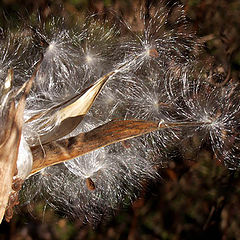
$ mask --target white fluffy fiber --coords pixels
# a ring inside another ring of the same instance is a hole
[[[239,99],[226,88],[220,90],[211,86],[204,74],[200,72],[196,75],[192,70],[196,62],[196,46],[198,46],[193,33],[189,31],[182,7],[175,4],[170,11],[160,5],[158,9],[151,9],[150,19],[140,19],[141,24],[132,28],[129,23],[122,23],[121,27],[117,27],[109,21],[102,22],[90,17],[81,25],[69,29],[63,21],[55,19],[46,23],[42,28],[35,27],[35,32],[29,29],[25,31],[26,38],[18,38],[14,54],[10,54],[13,48],[9,46],[13,43],[8,40],[0,42],[2,54],[0,61],[0,80],[2,84],[8,70],[12,65],[15,73],[15,89],[28,79],[23,78],[25,72],[27,77],[31,76],[35,65],[42,55],[42,61],[31,91],[27,100],[27,105],[24,116],[25,120],[22,139],[20,146],[18,164],[19,173],[24,179],[31,170],[31,156],[28,145],[41,143],[38,139],[56,128],[58,123],[53,121],[49,124],[49,116],[63,107],[61,104],[75,96],[95,82],[106,73],[114,71],[113,75],[96,100],[85,119],[69,136],[75,135],[82,131],[88,131],[102,124],[114,119],[128,119],[135,118],[158,122],[162,121],[176,123],[181,121],[190,122],[202,122],[199,127],[194,128],[187,136],[183,136],[180,128],[164,130],[122,143],[115,144],[74,159],[60,165],[48,167],[26,181],[22,191],[22,199],[27,203],[37,195],[46,198],[48,204],[71,215],[80,217],[91,222],[97,222],[119,207],[124,203],[132,202],[140,193],[148,181],[158,178],[159,167],[163,166],[163,149],[167,149],[171,145],[177,144],[183,137],[187,137],[192,134],[196,134],[199,129],[204,129],[210,136],[214,151],[228,165],[233,168],[239,165]],[[95,186],[94,191],[88,188],[86,182],[89,177]],[[38,118],[31,121],[27,121],[36,114],[40,114]],[[231,146],[234,141],[238,144]]]

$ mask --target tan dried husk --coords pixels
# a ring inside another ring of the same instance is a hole
[[[0,146],[0,180],[1,184],[0,193],[0,222],[2,221],[8,202],[9,196],[12,190],[13,177],[17,170],[16,165],[17,160],[18,156],[18,151],[21,138],[22,128],[24,122],[23,119],[23,115],[25,107],[26,98],[31,88],[33,80],[33,76],[24,86],[23,93],[16,107],[16,103],[14,99],[10,97],[5,110],[7,112],[5,120],[5,125],[2,134]]]

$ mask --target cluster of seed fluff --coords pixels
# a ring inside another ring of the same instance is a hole
[[[75,32],[57,27],[55,23],[49,24],[41,33],[38,29],[35,34],[40,38],[43,59],[36,77],[34,88],[28,99],[28,105],[26,111],[26,120],[43,110],[54,109],[58,110],[61,102],[76,95],[105,74],[114,70],[118,73],[110,79],[96,100],[87,117],[71,135],[92,129],[103,123],[113,119],[136,118],[155,121],[168,120],[165,110],[169,108],[171,102],[164,91],[164,71],[171,71],[169,63],[173,59],[178,62],[180,66],[187,65],[189,61],[182,57],[186,52],[187,48],[183,49],[185,39],[182,39],[182,33],[176,29],[167,30],[170,20],[169,13],[161,8],[152,16],[151,20],[142,19],[143,27],[140,31],[134,32],[126,24],[122,25],[124,35],[116,28],[88,18],[81,29]],[[47,168],[26,181],[22,191],[27,198],[27,202],[38,193],[46,198],[49,204],[56,206],[59,210],[79,216],[85,216],[85,220],[95,222],[125,203],[133,201],[140,193],[149,179],[155,179],[158,175],[158,170],[163,164],[161,148],[173,142],[177,137],[176,131],[162,131],[100,149],[57,166]],[[40,135],[52,130],[54,126],[42,127],[48,117],[48,113],[39,119],[25,123],[25,133],[29,142],[31,138],[36,138],[36,134]],[[180,6],[179,24],[185,27],[184,15]],[[185,36],[191,44],[188,48],[193,48],[194,42],[194,36],[190,34]],[[172,54],[169,53],[168,41],[171,48]],[[189,52],[194,60],[194,54]],[[168,54],[171,58],[167,58]]]
[[[138,12],[134,18],[134,22],[125,22],[122,27],[123,29],[117,49],[114,53],[117,58],[117,68],[120,68],[118,72],[103,90],[93,106],[92,113],[97,112],[98,117],[105,121],[107,115],[109,119],[118,118],[139,118],[147,120],[154,120],[158,121],[163,117],[161,113],[168,111],[171,98],[167,98],[165,87],[168,83],[165,78],[166,72],[175,73],[180,69],[183,71],[195,64],[197,49],[200,47],[196,40],[196,37],[186,20],[183,7],[176,4],[169,8],[160,4],[156,8],[152,7],[149,12],[148,16],[144,15],[143,12]],[[113,107],[109,110],[109,106]]]
[[[42,60],[34,82],[34,87],[28,99],[25,117],[27,123],[25,128],[27,137],[32,144],[41,136],[53,131],[57,126],[56,121],[46,125],[50,115],[52,115],[63,107],[61,104],[74,98],[105,74],[113,70],[114,60],[111,56],[115,42],[119,33],[113,25],[110,29],[108,22],[103,23],[99,21],[94,21],[92,16],[92,18],[87,19],[85,23],[79,23],[80,27],[66,28],[64,21],[54,19],[49,22],[41,29],[34,28],[33,41],[39,41],[41,45],[34,43],[40,54],[37,59],[34,58],[34,62],[42,58]],[[45,112],[38,118],[31,121],[27,121],[36,115]],[[28,56],[31,58],[36,56]]]
[[[80,157],[68,161],[59,165],[46,168],[26,181],[23,187],[21,197],[24,203],[28,203],[37,195],[46,199],[50,205],[55,207],[59,211],[74,217],[78,217],[94,224],[107,217],[124,204],[131,203],[135,198],[140,196],[141,191],[145,189],[145,185],[149,179],[155,179],[159,177],[157,172],[159,163],[141,156],[140,152],[134,150],[135,148],[128,147],[128,143],[120,143],[99,149]],[[73,132],[69,136],[77,134],[78,132],[89,131],[102,123],[98,120],[88,116],[82,124],[82,128]]]
[[[239,113],[240,107],[239,105],[238,84],[229,83],[227,86],[219,86],[212,82],[212,76],[208,76],[203,72],[197,72],[192,70],[185,73],[180,77],[181,81],[171,76],[171,84],[169,84],[169,96],[174,100],[173,104],[177,110],[175,114],[177,118],[190,123],[197,122],[202,123],[198,127],[194,126],[188,128],[188,132],[185,133],[185,136],[190,136],[196,134],[205,139],[209,138],[214,152],[217,157],[217,159],[224,163],[229,169],[235,169],[239,167],[239,121]]]
[[[22,31],[26,37],[19,38],[18,33],[12,38],[18,43],[9,48],[8,40],[0,42],[0,48],[3,53],[0,60],[0,80],[2,85],[9,68],[20,69],[29,76],[39,67],[30,93],[28,97],[24,116],[25,120],[23,136],[29,146],[41,143],[41,138],[57,129],[59,122],[49,121],[51,116],[71,103],[89,86],[108,73],[112,74],[82,122],[67,137],[76,135],[81,132],[91,130],[104,123],[114,119],[139,119],[158,122],[160,127],[165,126],[162,130],[106,147],[56,166],[48,167],[27,179],[23,187],[21,196],[22,202],[29,202],[38,196],[45,198],[48,204],[68,214],[94,223],[104,218],[125,203],[131,202],[138,197],[147,185],[148,180],[157,179],[159,167],[166,167],[164,155],[171,145],[179,144],[180,140],[202,131],[209,135],[215,154],[230,167],[239,167],[239,100],[233,88],[218,88],[213,86],[203,72],[192,71],[196,61],[196,49],[199,47],[194,34],[190,32],[184,14],[183,7],[176,4],[170,8],[160,5],[150,8],[149,14],[136,17],[134,22],[125,23],[96,20],[96,16],[92,16],[70,28],[65,21],[53,19],[39,26],[32,26],[27,30]],[[18,78],[13,80],[16,87],[28,79]],[[176,124],[176,127],[167,128],[168,124]],[[21,160],[25,157],[20,147]]]
[[[8,31],[4,32],[2,32],[3,36],[3,37],[0,41],[0,49],[1,53],[0,60],[0,79],[1,89],[3,89],[5,80],[8,74],[8,71],[11,67],[14,71],[15,79],[15,83],[13,87],[20,86],[21,82],[22,83],[25,72],[21,62],[21,55],[25,51],[22,47],[22,42],[24,39],[24,44],[28,45],[27,38],[26,40],[24,34],[18,32],[15,34],[19,37],[18,38],[13,34]]]
[[[138,77],[132,80],[138,83],[139,79],[144,79],[154,70],[162,79],[166,71],[171,71],[175,72],[177,68],[185,68],[193,63],[195,59],[195,49],[197,45],[193,34],[187,30],[188,26],[185,18],[182,6],[174,5],[169,11],[162,7],[153,10],[147,20],[144,16],[138,16],[138,21],[141,21],[140,29],[132,29],[128,23],[118,23],[117,27],[109,21],[94,20],[95,16],[87,18],[82,27],[75,27],[70,30],[66,28],[65,24],[55,20],[46,23],[43,29],[34,28],[34,37],[39,40],[39,50],[42,54],[42,61],[35,80],[35,87],[29,98],[27,110],[25,116],[26,120],[46,109],[46,114],[42,114],[41,117],[27,122],[26,127],[28,134],[29,142],[35,142],[42,135],[54,131],[57,126],[57,122],[46,123],[53,112],[59,110],[62,102],[71,99],[100,78],[111,71],[116,71],[107,85],[94,105],[93,111],[97,112],[96,117],[104,121],[110,120],[114,118],[121,118],[131,111],[126,108],[125,103],[128,96],[127,91],[132,91],[132,95],[136,89],[131,89],[125,86],[133,72]],[[156,111],[157,105],[150,110],[156,113],[155,121],[159,119],[158,111]],[[132,117],[142,117],[132,113]],[[143,108],[147,110],[146,103]],[[49,114],[49,109],[54,109]],[[161,86],[159,86],[160,91],[162,91]],[[120,104],[124,101],[124,105]]]

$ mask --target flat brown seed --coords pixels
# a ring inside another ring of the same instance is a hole
[[[159,56],[159,55],[158,51],[154,48],[153,49],[149,49],[149,56],[156,58],[160,57]]]
[[[91,191],[95,190],[95,185],[92,179],[89,177],[90,178],[86,178],[86,183],[88,190],[92,190]]]
[[[23,183],[24,181],[22,179],[18,178],[14,180],[12,184],[12,190],[14,190],[16,192],[20,191]]]

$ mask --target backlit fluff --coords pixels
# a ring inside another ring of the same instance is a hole
[[[211,76],[207,78],[207,73],[204,71],[198,72],[190,70],[182,74],[180,78],[169,78],[170,79],[169,87],[170,91],[168,91],[170,97],[174,99],[173,104],[177,110],[176,113],[176,118],[180,119],[189,123],[196,122],[202,123],[197,127],[189,127],[184,136],[191,136],[197,133],[201,136],[205,138],[200,140],[206,140],[206,136],[210,138],[212,148],[218,159],[224,163],[229,169],[235,169],[239,167],[239,139],[240,135],[239,128],[239,112],[240,108],[239,104],[238,85],[231,83],[226,86],[219,86],[211,81]]]
[[[94,21],[91,17],[80,27],[71,29],[55,20],[49,22],[42,28],[29,28],[27,44],[20,41],[15,52],[11,55],[11,48],[1,48],[3,54],[0,60],[0,80],[2,84],[6,77],[7,71],[12,65],[17,69],[20,49],[24,57],[29,59],[22,64],[23,71],[31,75],[39,62],[39,68],[31,92],[28,97],[24,116],[25,122],[23,136],[29,146],[42,144],[41,137],[53,132],[60,126],[58,117],[51,119],[52,115],[59,112],[92,84],[108,73],[112,73],[84,120],[69,135],[69,132],[58,138],[64,138],[94,129],[100,125],[114,119],[138,119],[157,122],[166,128],[134,139],[111,145],[55,166],[48,167],[26,180],[22,192],[22,201],[28,203],[38,195],[46,200],[49,205],[72,216],[94,223],[106,217],[125,203],[132,202],[146,186],[147,181],[158,178],[158,168],[166,166],[166,156],[169,146],[178,144],[180,140],[202,131],[209,135],[214,152],[229,168],[239,167],[239,98],[234,92],[234,88],[218,88],[211,85],[203,72],[192,71],[195,61],[195,48],[199,47],[193,33],[188,31],[182,6],[176,4],[168,9],[159,4],[159,9],[150,8],[150,17],[141,18],[135,28],[129,27],[130,23],[122,24],[118,29],[109,22]],[[14,87],[21,85],[27,79],[17,78]],[[172,128],[168,128],[167,123],[173,123]],[[181,126],[173,126],[180,123],[186,123]],[[30,42],[34,43],[34,47],[29,46]],[[4,121],[1,117],[1,128]]]
[[[123,52],[123,56],[125,56],[126,60],[131,59],[137,56],[136,62],[129,65],[131,72],[142,69],[149,69],[170,70],[180,66],[185,67],[194,62],[196,53],[196,48],[200,46],[197,44],[195,34],[191,32],[189,24],[187,23],[183,8],[183,6],[176,4],[168,8],[160,3],[157,7],[152,6],[149,10],[149,16],[141,12],[137,12],[135,16],[135,21],[126,24],[129,34],[124,38],[123,43],[120,47],[119,52]]]
[[[107,217],[125,203],[129,203],[138,197],[141,191],[144,187],[147,180],[154,179],[158,176],[157,170],[158,166],[157,162],[143,157],[134,149],[128,149],[119,143],[114,145],[100,149],[80,157],[73,159],[62,164],[44,169],[33,178],[33,180],[26,181],[23,190],[24,195],[28,195],[30,199],[35,197],[35,190],[46,199],[50,205],[71,216],[79,217],[94,224]],[[95,123],[91,120],[84,123],[82,129],[77,131],[85,131],[94,128]],[[88,181],[91,181],[91,186],[88,185]],[[38,190],[35,185],[38,181]],[[25,199],[26,203],[30,200]]]

